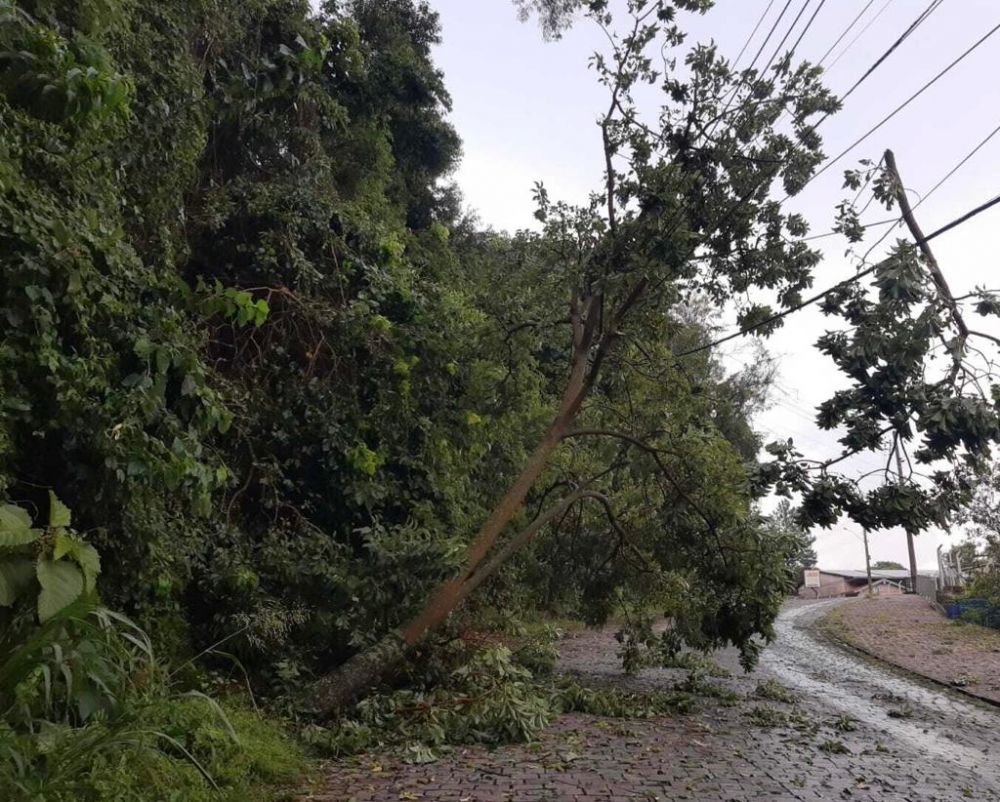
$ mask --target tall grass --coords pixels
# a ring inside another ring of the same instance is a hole
[[[278,726],[230,700],[220,702],[196,690],[175,687],[165,667],[157,661],[147,635],[125,616],[80,600],[41,625],[28,612],[3,612],[7,620],[0,622],[0,801],[13,802],[206,802],[268,799],[274,786],[292,781],[302,769],[302,756]]]

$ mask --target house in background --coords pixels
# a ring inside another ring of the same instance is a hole
[[[798,590],[797,596],[804,599],[813,599],[856,596],[866,592],[868,587],[868,576],[865,570],[840,570],[813,569],[805,571],[805,583]],[[898,595],[909,591],[910,577],[908,570],[890,569],[872,569],[872,592],[877,595]],[[926,591],[935,592],[937,584],[935,571],[919,571],[917,576],[918,586],[915,590],[922,594]]]

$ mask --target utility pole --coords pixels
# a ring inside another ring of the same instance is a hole
[[[894,192],[903,218],[911,234],[919,245],[920,250],[925,260],[939,297],[949,310],[959,333],[955,348],[956,360],[952,375],[953,379],[959,368],[959,355],[963,352],[970,333],[957,302],[924,235],[913,213],[896,164],[893,152],[887,149],[884,155],[884,161],[887,169],[895,180]],[[907,542],[910,566],[911,593],[917,593],[917,571],[913,535],[907,530]],[[895,443],[896,449],[896,459],[899,485],[903,483],[901,444],[897,436]]]
[[[873,596],[873,583],[871,571],[871,565],[867,529],[863,529],[863,539],[865,552],[866,568],[868,583],[868,593],[869,597]]]
[[[912,533],[908,529],[906,532],[909,562],[910,576],[910,593],[917,593],[917,571],[914,540]],[[901,445],[897,439],[896,456],[898,479],[900,485],[903,481],[903,469],[901,451]]]

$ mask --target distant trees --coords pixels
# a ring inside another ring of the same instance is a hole
[[[773,537],[785,538],[792,546],[786,550],[786,563],[795,577],[800,579],[803,569],[817,567],[817,555],[814,547],[815,539],[800,523],[798,513],[788,499],[781,499],[772,513],[765,517],[765,530]]]
[[[877,561],[871,564],[871,569],[884,570],[905,570],[905,567],[901,563],[893,561]]]

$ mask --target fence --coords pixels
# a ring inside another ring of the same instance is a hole
[[[963,599],[945,603],[944,607],[946,615],[949,619],[958,619],[967,621],[1000,630],[1000,607],[993,606],[987,599]]]

